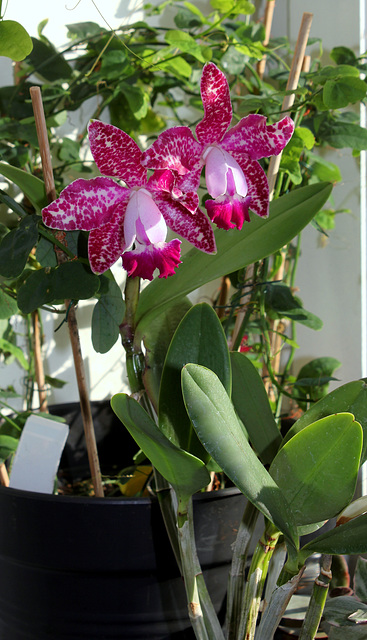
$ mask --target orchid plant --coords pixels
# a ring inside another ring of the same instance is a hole
[[[329,86],[338,80],[330,71],[313,75],[308,87],[302,87],[293,119],[278,113],[281,105],[271,103],[266,116],[257,112],[268,105],[257,84],[246,114],[234,124],[230,86],[219,66],[235,65],[228,47],[211,62],[189,39],[166,33],[164,48],[157,40],[157,51],[141,48],[141,24],[136,44],[144,67],[161,62],[177,74],[185,68],[185,58],[173,53],[179,45],[201,65],[201,97],[204,114],[194,131],[183,123],[164,130],[142,150],[134,139],[149,124],[148,111],[143,98],[127,133],[117,126],[115,95],[105,97],[114,125],[93,118],[88,128],[90,149],[101,177],[78,178],[63,188],[58,198],[47,205],[43,182],[16,166],[1,164],[3,174],[20,186],[37,213],[42,210],[42,222],[37,214],[27,214],[10,197],[5,201],[22,218],[19,227],[6,234],[0,246],[0,272],[10,285],[3,291],[26,314],[41,306],[57,305],[64,297],[72,301],[97,297],[97,304],[108,309],[104,322],[113,317],[113,343],[120,334],[125,351],[131,395],[118,394],[111,399],[114,410],[154,468],[155,487],[168,489],[157,492],[186,588],[189,614],[197,640],[271,640],[289,601],[300,582],[306,561],[312,553],[323,553],[321,571],[312,594],[300,636],[302,640],[314,638],[320,622],[330,579],[330,555],[366,552],[366,503],[352,503],[360,465],[366,460],[367,398],[365,381],[350,382],[312,404],[283,438],[251,351],[237,352],[255,309],[263,347],[269,343],[267,321],[303,308],[289,287],[272,282],[280,251],[291,243],[322,208],[331,194],[331,181],[308,183],[298,164],[301,153],[307,169],[318,164],[306,154],[314,144],[316,132],[307,126],[307,92],[313,110],[323,90],[330,109],[338,109]],[[196,552],[192,513],[192,495],[209,487],[214,474],[224,474],[249,499],[235,545],[229,580],[226,621],[219,621],[206,588]],[[250,294],[235,351],[228,351],[233,309],[240,313],[238,302],[229,304],[230,313],[221,320],[210,304],[191,305],[186,295],[204,284],[229,275],[241,277],[240,296],[248,285]],[[245,46],[259,60],[264,54],[261,37],[251,30],[236,30],[233,21],[228,26],[232,47]],[[267,158],[283,152],[284,164],[273,201],[269,203],[269,189],[266,174]],[[366,93],[354,76],[359,73],[360,61],[351,60],[340,73],[362,100]],[[101,63],[119,77],[122,67],[130,80],[130,62],[114,51]],[[109,269],[121,258],[126,277],[124,300]],[[249,547],[258,515],[264,517],[264,532],[250,560]],[[145,90],[126,81],[119,99],[133,103],[132,95],[142,97]],[[214,49],[217,12],[200,24]],[[326,137],[335,123],[323,107],[319,129]],[[45,244],[63,252],[69,259],[57,265],[44,249]],[[341,512],[337,527],[317,535],[318,528]],[[168,229],[194,246],[181,256],[181,240],[167,238]],[[271,301],[276,286],[283,286],[283,307]],[[185,2],[191,20],[202,20],[200,12]],[[56,99],[56,114],[62,100],[74,100],[71,92]],[[335,167],[323,165],[328,178],[335,179]],[[32,255],[40,233],[43,249]],[[303,534],[316,533],[314,540],[304,543]],[[58,60],[65,74],[71,73],[63,59]],[[244,269],[252,270],[251,287]],[[140,292],[141,278],[149,282]],[[330,370],[322,381],[326,385],[331,376]],[[271,356],[265,362],[271,375]],[[358,127],[362,146],[365,133]],[[280,391],[292,396],[290,387]],[[82,245],[88,233],[88,248]]]

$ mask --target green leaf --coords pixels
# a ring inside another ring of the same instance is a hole
[[[107,291],[103,293],[100,297],[94,308],[92,318],[92,343],[96,352],[102,353],[106,353],[110,350],[117,340],[120,334],[119,327],[122,321],[124,314],[125,306],[120,288],[117,284],[115,280],[104,278],[108,281],[107,286]]]
[[[196,305],[189,310],[179,325],[174,335],[165,360],[160,387],[158,419],[160,427],[170,440],[182,448],[207,461],[207,456],[196,436],[185,408],[181,387],[181,371],[183,366],[190,362],[206,366],[217,374],[229,395],[231,391],[231,371],[228,347],[221,323],[213,309],[207,303]]]
[[[264,464],[269,464],[276,454],[282,440],[280,433],[273,416],[266,391],[258,371],[248,358],[243,353],[234,352],[230,353],[232,369],[232,401],[236,411],[247,431],[251,443]]]
[[[322,181],[334,182],[338,182],[342,180],[342,178],[339,167],[335,164],[331,162],[326,160],[320,156],[315,155],[317,154],[310,153],[309,158],[312,164],[312,173],[317,176],[318,179]]]
[[[325,83],[323,91],[323,101],[326,107],[330,109],[340,109],[361,100],[366,96],[367,86],[364,81],[357,77],[344,76],[343,78],[329,80]]]
[[[359,610],[364,613],[364,616],[367,616],[367,605],[359,601],[355,597],[349,596],[342,596],[329,599],[326,603],[324,611],[325,619],[338,627],[341,627],[345,634],[348,626],[355,631],[356,629],[356,622],[349,618]],[[349,637],[344,634],[343,639]],[[358,638],[361,636],[352,636]]]
[[[367,553],[367,514],[362,515],[347,522],[315,538],[309,542],[302,548],[301,552],[312,552],[328,554],[362,554]]]
[[[32,40],[27,32],[22,25],[15,21],[11,20],[0,20],[0,56],[5,56],[10,58],[15,61],[20,61],[25,59],[32,50],[33,47]]]
[[[297,524],[302,525],[315,523],[333,517],[347,505],[352,498],[356,487],[363,436],[362,428],[351,413],[342,413],[323,418],[304,429],[288,441],[277,454],[270,467],[269,472],[287,499]]]
[[[16,451],[19,441],[18,439],[11,436],[5,435],[0,435],[0,463],[3,463],[10,455]]]
[[[330,357],[321,357],[311,361],[302,367],[297,376],[294,386],[297,398],[315,402],[326,395],[329,383],[335,370],[341,366],[341,362],[334,358]]]
[[[25,194],[37,211],[39,211],[48,204],[44,184],[42,180],[22,170],[0,161],[0,174],[18,186],[23,193]]]
[[[67,262],[54,269],[42,269],[35,271],[26,279],[19,289],[18,294],[18,306],[23,313],[30,313],[44,304],[57,303],[66,299],[71,299],[75,300],[84,299],[88,299],[93,296],[98,290],[100,283],[98,276],[87,271],[80,262]]]
[[[48,81],[52,82],[71,78],[73,72],[71,67],[60,52],[59,54],[52,44],[32,37],[33,48],[28,57],[27,61],[32,64],[36,73],[39,74]]]
[[[137,120],[141,120],[147,115],[150,102],[148,93],[144,91],[138,86],[133,86],[127,83],[121,83],[120,86],[132,112],[134,116]]]
[[[333,48],[330,53],[330,57],[337,65],[344,64],[349,65],[353,65],[357,60],[355,53],[350,49],[344,46],[339,46]]]
[[[185,404],[196,431],[201,441],[210,454],[232,481],[256,507],[282,531],[292,545],[297,546],[297,536],[291,512],[281,491],[257,457],[249,443],[236,415],[227,393],[215,373],[201,366],[193,364],[187,364],[182,371],[182,385]]]
[[[151,322],[146,323],[142,322],[139,326],[139,334],[144,343],[145,349],[145,360],[146,366],[143,375],[144,386],[157,412],[158,410],[158,402],[161,379],[164,362],[170,343],[179,323],[192,306],[190,302],[187,298],[183,298],[172,305],[165,310]]]
[[[367,149],[367,130],[356,124],[339,121],[326,121],[320,128],[318,134],[326,142],[335,148],[351,148],[357,150],[362,150]]]
[[[112,396],[111,405],[113,410],[159,473],[170,483],[181,497],[187,498],[203,488],[210,482],[210,476],[203,462],[194,456],[184,451],[171,442],[162,432],[141,406],[132,398],[123,393]]]
[[[319,183],[295,190],[271,203],[269,219],[265,221],[259,217],[253,215],[250,223],[245,225],[242,230],[216,231],[217,254],[213,256],[201,252],[194,248],[185,255],[175,275],[164,281],[157,278],[142,291],[137,313],[138,322],[145,316],[153,317],[162,311],[164,307],[208,282],[246,266],[274,253],[284,246],[299,233],[322,207],[330,195],[332,185]]]
[[[8,195],[7,193],[0,189],[0,201],[4,204],[15,213],[19,215],[20,217],[24,217],[28,214],[26,212],[21,205]]]
[[[36,260],[40,263],[42,267],[57,267],[57,259],[54,246],[48,239],[43,236],[41,236],[36,249]],[[0,247],[1,250],[1,244]]]
[[[1,289],[0,290],[0,319],[6,319],[11,317],[19,312],[16,300]]]
[[[255,7],[252,3],[246,0],[209,0],[212,7],[222,13],[249,14],[247,15],[254,13]]]
[[[30,253],[37,241],[38,237],[38,226],[39,218],[35,215],[28,215],[21,220],[18,228],[12,230],[4,237],[0,245],[0,274],[6,278],[16,278],[23,272]]]
[[[364,442],[362,456],[362,462],[366,459],[367,455],[367,383],[363,380],[357,380],[345,384],[334,390],[314,404],[299,418],[287,434],[283,442],[287,441],[297,433],[314,422],[324,417],[338,413],[347,412],[352,413],[357,421],[361,424],[364,434]]]
[[[185,53],[189,53],[201,62],[204,63],[206,62],[205,58],[203,57],[200,45],[196,43],[195,39],[186,32],[178,30],[168,30],[165,35],[165,41],[170,45]]]
[[[287,317],[304,325],[315,330],[320,330],[322,327],[322,321],[312,313],[304,309],[298,299],[293,296],[289,287],[283,283],[267,283],[265,290],[265,301],[268,311],[271,310],[281,317]]]
[[[29,370],[29,364],[24,355],[23,350],[15,345],[11,342],[3,338],[0,338],[0,350],[6,353],[9,353],[17,359],[19,363],[25,370]]]

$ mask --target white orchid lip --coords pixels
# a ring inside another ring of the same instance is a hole
[[[167,234],[167,225],[158,207],[154,201],[149,191],[143,188],[133,190],[126,208],[124,223],[124,235],[127,248],[131,247],[136,239],[141,245],[157,244],[165,241]]]
[[[242,169],[233,157],[219,145],[209,145],[202,155],[202,159],[205,163],[206,168],[205,173],[206,182],[209,194],[215,199],[226,194],[232,196],[237,194],[243,197],[247,197],[248,189],[246,179]]]

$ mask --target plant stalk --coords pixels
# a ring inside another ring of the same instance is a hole
[[[332,576],[331,569],[332,555],[322,555],[321,560],[321,568],[320,573],[314,584],[309,604],[303,623],[299,637],[299,640],[313,640],[317,633],[322,616]]]
[[[291,597],[295,592],[297,588],[304,571],[304,567],[303,566],[298,574],[285,584],[276,588],[273,592],[268,605],[262,615],[260,623],[255,634],[255,640],[272,640],[275,633],[280,623]]]
[[[260,607],[261,598],[263,591],[267,574],[269,563],[281,532],[269,521],[267,521],[264,532],[255,550],[249,571],[247,581],[244,597],[243,610],[239,631],[238,639],[253,640],[255,634],[257,619]]]
[[[248,502],[245,509],[238,531],[234,547],[231,567],[228,582],[226,619],[227,635],[228,640],[236,640],[240,621],[241,609],[243,601],[243,592],[245,584],[246,572],[246,568],[249,546],[259,513],[258,509],[250,502]]]

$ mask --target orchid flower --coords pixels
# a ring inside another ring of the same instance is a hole
[[[205,64],[201,80],[201,93],[204,110],[204,117],[196,126],[197,141],[188,127],[174,127],[161,133],[155,142],[143,153],[142,164],[151,169],[170,169],[176,173],[176,188],[185,189],[189,183],[191,189],[198,189],[201,170],[205,164],[205,175],[208,192],[213,199],[206,200],[205,205],[209,216],[220,228],[227,229],[236,227],[241,230],[244,220],[249,221],[249,208],[260,217],[267,217],[269,209],[269,188],[265,173],[257,159],[279,154],[292,136],[294,128],[293,122],[288,116],[273,125],[267,125],[265,116],[253,114],[243,118],[234,126],[227,131],[232,119],[232,109],[228,83],[224,75],[215,64],[210,62]]]
[[[90,124],[88,130],[92,155],[101,173],[108,177],[97,177],[89,180],[77,179],[62,191],[59,198],[43,209],[43,222],[49,227],[65,230],[89,230],[88,253],[92,271],[97,274],[105,272],[122,256],[123,265],[129,276],[138,276],[151,280],[155,269],[159,269],[159,277],[171,276],[180,262],[180,240],[176,239],[166,242],[167,226],[204,252],[211,253],[216,251],[213,231],[209,219],[198,207],[198,198],[195,192],[176,187],[173,173],[169,170],[157,171],[148,179],[146,170],[140,163],[142,153],[135,141],[124,132],[114,126],[94,120]],[[123,186],[111,178],[123,180],[127,186]]]

